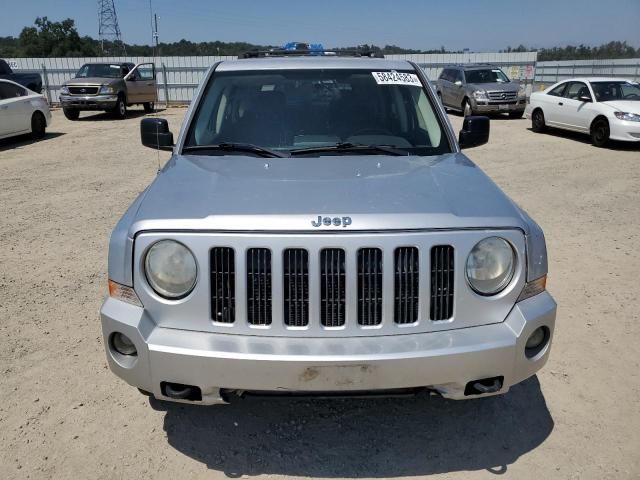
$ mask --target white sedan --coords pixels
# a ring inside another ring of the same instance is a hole
[[[0,139],[30,133],[35,140],[44,137],[46,129],[51,121],[51,113],[46,99],[40,94],[32,91],[14,82],[7,80],[0,80]]]
[[[540,92],[533,93],[525,111],[526,117],[531,119],[533,132],[542,132],[548,127],[553,127],[590,134],[593,145],[600,147],[604,146],[611,140],[640,142],[640,83],[618,78],[600,78],[590,77],[569,79],[558,83]]]

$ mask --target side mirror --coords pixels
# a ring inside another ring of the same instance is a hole
[[[458,80],[454,82],[455,85],[459,87],[463,86],[462,85],[462,81],[460,80]]]
[[[590,96],[588,96],[582,95],[584,96],[580,96],[578,100],[582,102],[588,103],[586,102],[592,102],[592,100]]]
[[[172,150],[174,145],[172,132],[170,132],[167,120],[160,118],[146,118],[141,121],[140,127],[141,141],[143,145],[151,148],[163,150]]]
[[[459,145],[461,149],[473,148],[487,143],[489,139],[490,127],[490,121],[488,117],[484,116],[469,116],[464,119],[462,130],[459,133]]]

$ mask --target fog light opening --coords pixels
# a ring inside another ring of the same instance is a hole
[[[525,345],[525,354],[527,358],[532,358],[536,356],[544,349],[548,342],[550,334],[548,327],[542,326],[533,331],[529,337]]]
[[[137,356],[137,350],[134,344],[129,337],[119,332],[116,332],[111,335],[111,345],[113,349],[118,353],[125,356]]]

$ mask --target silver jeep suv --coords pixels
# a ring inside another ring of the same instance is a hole
[[[218,62],[209,69],[192,101],[175,144],[165,119],[148,118],[141,121],[142,144],[174,152],[165,167],[116,224],[109,243],[109,294],[100,311],[109,368],[128,383],[160,399],[201,404],[225,403],[232,394],[349,395],[428,392],[457,400],[499,394],[537,372],[548,360],[557,306],[545,289],[548,262],[542,229],[459,150],[487,142],[490,122],[486,117],[466,117],[458,141],[444,111],[422,70],[411,62],[314,51],[255,53],[256,58]]]
[[[480,65],[470,64],[446,67],[442,71],[437,82],[437,93],[445,107],[463,112],[465,116],[481,113],[508,113],[510,118],[522,118],[526,105],[526,92],[524,86],[517,81],[511,81],[499,67],[484,64]]]

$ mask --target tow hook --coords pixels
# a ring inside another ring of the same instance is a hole
[[[464,394],[467,395],[477,395],[493,393],[497,392],[501,389],[503,385],[504,377],[500,376],[491,378],[481,379],[469,382],[466,386]]]
[[[174,383],[166,382],[162,382],[161,386],[162,392],[167,397],[178,400],[200,401],[203,398],[199,387]]]

